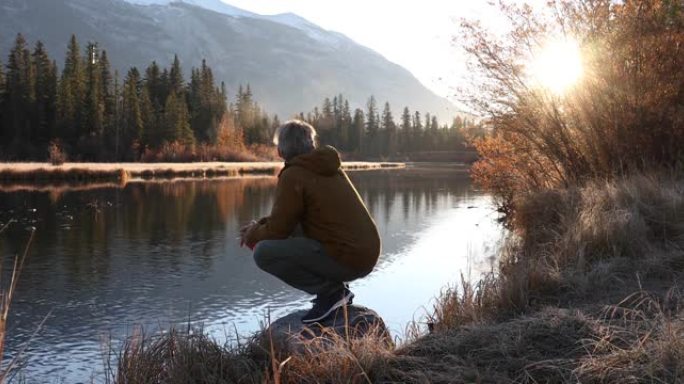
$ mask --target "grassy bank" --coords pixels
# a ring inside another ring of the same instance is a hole
[[[112,182],[123,183],[132,179],[159,179],[229,177],[245,175],[255,175],[274,174],[278,172],[282,166],[282,162],[240,162],[236,163],[216,162],[204,162],[200,163],[66,163],[57,167],[46,163],[0,163],[0,184],[46,184],[63,182],[68,183]],[[399,168],[405,166],[401,163],[375,162],[345,162],[342,167],[346,170],[358,170],[388,168]]]
[[[185,336],[177,333],[131,342],[125,347],[114,383],[140,383],[144,382],[343,383],[396,382],[427,383],[478,382],[495,383],[601,383],[684,382],[684,296],[678,287],[684,282],[684,182],[672,176],[651,177],[639,176],[620,181],[592,183],[581,188],[550,191],[519,198],[514,233],[500,256],[500,270],[475,284],[465,284],[442,293],[429,320],[432,331],[417,332],[395,350],[384,346],[374,335],[360,340],[335,339],[333,345],[314,341],[302,356],[287,356],[251,339],[238,346],[221,346],[201,335]]]
[[[684,280],[684,184],[680,178],[636,176],[613,182],[593,182],[581,188],[548,191],[519,197],[513,219],[514,236],[502,253],[498,275],[485,278],[477,286],[448,291],[441,297],[434,314],[434,333],[406,346],[399,354],[399,359],[408,361],[409,371],[423,369],[418,375],[430,382],[439,381],[439,377],[452,377],[455,382],[608,383],[684,382],[684,297],[679,288]]]

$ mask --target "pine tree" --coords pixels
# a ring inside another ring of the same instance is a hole
[[[352,120],[349,102],[345,98],[343,105],[342,104],[341,116],[339,124],[340,124],[338,131],[338,144],[342,150],[349,150],[350,146],[350,133]]]
[[[5,79],[2,61],[0,59],[0,139],[5,138],[5,124],[3,115],[4,111],[4,104],[6,91],[5,84]],[[2,143],[0,143],[0,149],[2,149]]]
[[[85,66],[86,82],[83,119],[81,137],[89,138],[86,140],[91,144],[101,145],[100,140],[104,132],[105,101],[102,91],[103,91],[101,75],[102,75],[102,69],[100,65],[100,56],[97,44],[93,43],[88,43],[86,50],[86,59]]]
[[[258,121],[259,112],[258,111],[258,105],[253,101],[253,97],[250,85],[248,83],[244,91],[241,85],[239,88],[236,102],[238,126],[242,128],[245,135],[246,142],[250,144],[257,143],[266,143],[268,140],[268,134],[260,131]]]
[[[101,95],[104,109],[103,116],[103,137],[107,137],[111,135],[111,132],[114,128],[115,124],[116,102],[117,102],[114,90],[114,83],[110,64],[106,50],[103,50],[100,56],[99,66],[101,87]]]
[[[203,108],[202,91],[202,82],[200,70],[196,68],[192,68],[191,71],[190,81],[188,85],[188,104],[190,115],[191,126],[198,141],[203,142],[203,137],[204,126],[200,128],[204,119],[205,115]]]
[[[330,98],[326,97],[323,102],[321,109],[321,117],[316,126],[319,136],[320,141],[324,143],[328,143],[332,144],[333,137],[334,119],[334,110],[333,103]]]
[[[463,121],[460,116],[456,116],[453,120],[449,132],[450,140],[453,144],[455,148],[459,148],[463,149],[464,147],[465,138],[463,134]]]
[[[367,154],[374,155],[378,155],[378,141],[379,121],[375,97],[371,95],[367,103],[366,122],[366,137],[362,144],[364,148],[363,152]]]
[[[140,111],[142,119],[142,126],[143,124],[142,134],[140,138],[140,143],[143,148],[157,143],[159,134],[157,130],[158,126],[157,115],[150,97],[150,93],[147,87],[143,86],[140,92]]]
[[[200,142],[215,143],[217,137],[219,125],[223,116],[226,111],[225,104],[225,88],[220,89],[215,87],[212,70],[207,65],[205,60],[203,60],[201,69],[192,69],[191,81],[189,85],[189,95],[188,95],[191,118],[191,125],[196,137]],[[251,93],[251,89],[247,92]]]
[[[429,138],[430,140],[428,144],[430,150],[435,150],[440,143],[439,136],[439,124],[436,116],[432,115],[430,120],[429,131]]]
[[[141,111],[140,98],[141,89],[140,85],[141,81],[139,71],[134,67],[129,70],[124,81],[122,99],[121,124],[121,128],[117,143],[117,153],[124,156],[127,160],[135,160],[138,154],[134,148],[136,143],[144,134],[144,124]]]
[[[384,138],[383,149],[382,153],[386,155],[395,155],[397,151],[397,142],[396,125],[394,121],[390,106],[387,101],[384,106],[382,118],[382,127],[384,134]]]
[[[80,124],[82,121],[84,99],[85,97],[85,75],[80,54],[80,49],[75,35],[72,35],[69,43],[64,66],[59,84],[58,97],[58,124],[61,136],[71,143],[75,142],[81,130]]]
[[[123,102],[122,91],[119,78],[119,73],[115,69],[112,92],[114,104],[114,108],[110,127],[106,139],[109,151],[112,151],[115,160],[120,160],[120,146],[123,122]]]
[[[208,114],[210,118],[207,133],[208,142],[216,143],[221,122],[227,111],[227,95],[224,82],[221,83],[220,87],[216,87],[211,69],[207,65],[206,70],[207,75],[203,77],[206,89],[209,96],[208,102],[210,107]]]
[[[342,113],[344,105],[344,98],[342,94],[338,94],[340,95],[334,97],[333,102],[333,127],[331,145],[336,147],[341,148],[342,144]]]
[[[177,55],[174,55],[174,60],[171,69],[169,73],[169,86],[168,90],[169,94],[174,92],[177,96],[183,94],[183,89],[184,83],[180,61]]]
[[[354,114],[351,125],[350,136],[350,141],[349,150],[357,152],[363,150],[363,143],[365,128],[365,118],[363,110],[356,108]]]
[[[424,130],[422,136],[421,145],[423,150],[431,150],[431,144],[432,138],[431,139],[432,132],[430,131],[431,119],[431,114],[426,112],[424,119],[425,123],[424,124]]]
[[[168,68],[163,68],[160,77],[160,91],[157,97],[162,109],[167,98],[170,93],[170,77]]]
[[[35,90],[36,100],[33,112],[34,125],[36,129],[35,141],[41,144],[46,144],[55,134],[56,105],[57,89],[57,82],[56,65],[50,59],[43,43],[39,40],[35,46],[32,56],[33,65],[35,69]]]
[[[161,71],[159,66],[155,60],[146,68],[144,81],[145,85],[148,90],[150,99],[156,110],[161,110],[161,106],[165,103],[166,96],[161,76]]]
[[[166,86],[162,77],[162,72],[155,60],[147,68],[145,72],[144,86],[145,96],[147,99],[144,107],[149,115],[144,117],[144,123],[146,136],[144,142],[152,147],[157,147],[165,140],[165,127],[162,126],[164,108],[166,101]]]
[[[421,115],[419,111],[415,111],[413,120],[412,133],[412,137],[413,149],[414,151],[422,149],[423,130],[422,126]]]
[[[411,132],[412,126],[411,119],[412,119],[409,108],[405,107],[403,111],[401,119],[400,131],[399,138],[400,136],[399,145],[401,152],[405,153],[410,151],[411,139]]]
[[[182,96],[178,96],[172,92],[167,99],[164,110],[163,121],[163,125],[168,133],[167,137],[169,141],[178,141],[187,145],[194,143],[194,137],[189,122],[190,118],[186,102]]]
[[[35,101],[35,75],[33,65],[26,41],[22,35],[18,34],[15,40],[15,44],[10,52],[7,69],[5,110],[3,114],[6,120],[6,127],[8,138],[13,140],[17,145],[14,151],[26,156],[26,150],[32,138],[32,134],[35,128],[31,126],[33,109]]]

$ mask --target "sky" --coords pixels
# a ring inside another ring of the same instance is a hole
[[[466,69],[463,53],[459,50],[458,41],[453,42],[457,35],[457,26],[461,18],[476,19],[495,27],[504,21],[485,0],[423,0],[419,1],[359,0],[332,1],[328,0],[221,0],[227,3],[260,14],[273,14],[291,12],[303,17],[325,29],[341,32],[355,41],[372,49],[412,72],[422,83],[439,95],[453,99],[457,88],[464,80]]]

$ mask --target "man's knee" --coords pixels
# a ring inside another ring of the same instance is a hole
[[[275,263],[277,263],[278,257],[278,253],[272,241],[268,240],[262,240],[256,244],[253,253],[254,260],[257,266],[261,269],[265,271],[270,271]]]

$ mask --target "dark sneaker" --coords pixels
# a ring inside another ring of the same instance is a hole
[[[354,293],[350,291],[349,286],[349,284],[345,283],[344,286],[344,292],[348,299],[347,305],[352,305],[353,303],[353,298],[355,297]],[[318,299],[317,297],[310,300],[311,303],[315,303]]]
[[[314,304],[312,308],[307,314],[302,317],[302,323],[309,324],[321,321],[325,319],[332,314],[335,310],[351,303],[354,295],[346,286],[344,289],[328,296],[322,297],[316,297],[313,301]]]
[[[353,303],[353,298],[355,297],[354,293],[350,291],[349,286],[350,285],[346,283],[344,284],[344,288],[345,296],[349,297],[348,298],[347,305],[352,305]]]

